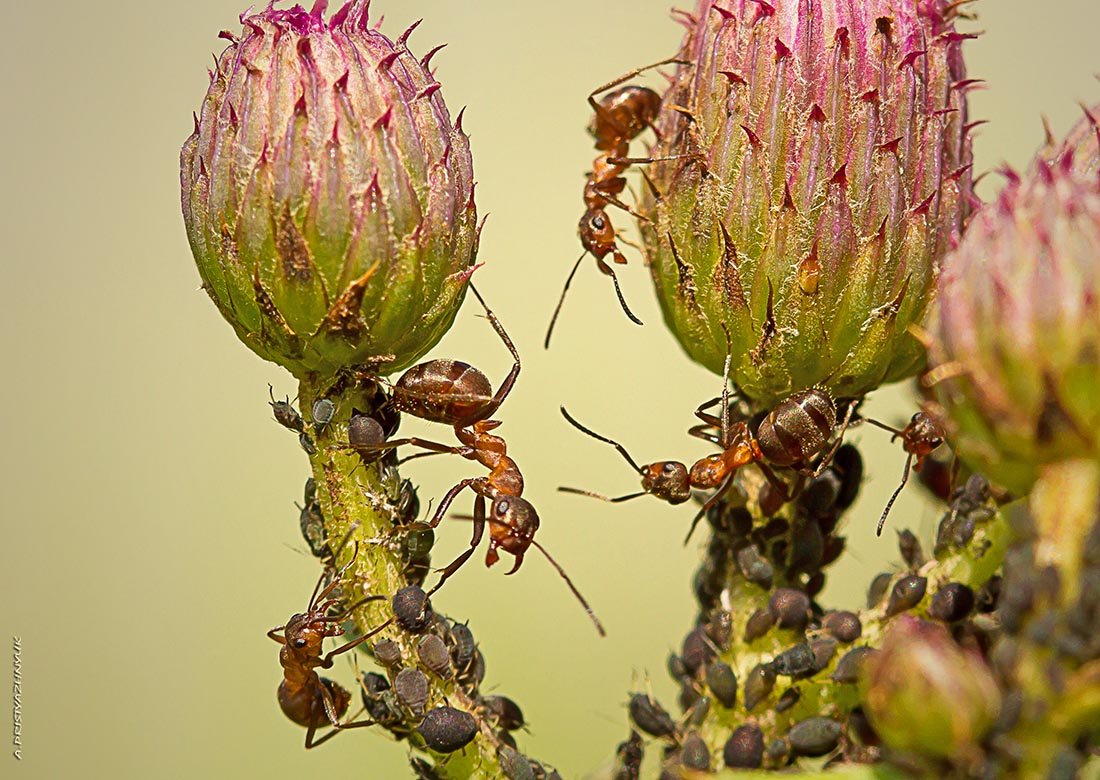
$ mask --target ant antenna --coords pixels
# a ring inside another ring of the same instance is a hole
[[[567,277],[560,297],[551,319],[544,341],[544,349],[548,349],[550,344],[551,337],[563,304],[565,299],[566,294],[577,271],[587,252],[583,252],[578,259]]]
[[[630,309],[621,290],[617,276],[611,266],[607,265],[604,261],[597,259],[597,265],[601,272],[611,277],[620,305],[623,311],[631,321],[640,326],[644,324]]]
[[[905,468],[901,482],[896,489],[889,500],[878,523],[876,531],[876,536],[881,536],[883,528],[889,513],[895,501],[906,484],[908,479],[913,458],[913,453],[909,453],[905,463]]]
[[[611,445],[619,452],[633,469],[640,474],[644,471],[629,454],[623,445],[613,440],[596,433],[582,425],[571,416],[564,406],[560,406],[560,411],[568,422],[584,433],[598,440]]]
[[[631,500],[648,494],[644,491],[616,497],[610,497],[596,492],[565,486],[559,486],[557,491],[571,494],[582,495],[594,498],[611,503],[619,503]]]
[[[532,539],[531,542],[546,558],[557,571],[572,592],[581,604],[594,624],[601,637],[606,637],[606,632],[602,624],[587,601],[573,583],[559,563],[552,557],[540,543]]]
[[[861,418],[866,422],[870,423],[875,426],[892,433],[893,437],[892,440],[904,435],[903,431],[899,429],[881,422],[872,418]]]

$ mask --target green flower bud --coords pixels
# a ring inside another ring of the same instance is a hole
[[[1072,158],[1067,155],[1052,163],[1040,158],[1024,179],[1012,173],[1001,197],[978,213],[958,250],[950,256],[941,283],[939,311],[931,357],[939,367],[930,376],[949,419],[949,435],[960,456],[973,467],[1014,491],[1027,492],[1041,465],[1071,457],[1100,458],[1100,292],[1100,176],[1074,172]]]
[[[243,31],[219,57],[194,132],[181,151],[182,206],[190,242],[204,287],[243,342],[262,357],[285,366],[297,376],[329,374],[349,365],[370,364],[389,373],[412,364],[436,343],[451,324],[463,298],[478,241],[470,149],[459,120],[453,124],[428,65],[432,52],[420,61],[405,46],[411,28],[395,42],[368,26],[366,1],[349,2],[326,21],[324,0],[318,0],[309,12],[300,6],[242,15]]]
[[[861,681],[861,691],[865,710],[876,732],[887,746],[895,750],[947,758],[961,758],[975,748],[994,723],[1000,709],[1000,694],[993,676],[980,656],[957,645],[945,628],[913,618],[896,618],[887,633],[880,650],[868,660]]]
[[[966,100],[967,87],[959,44],[966,37],[953,29],[954,12],[944,0],[798,3],[793,0],[699,0],[681,54],[686,60],[664,100],[653,157],[674,159],[652,163],[648,172],[657,192],[642,209],[651,221],[641,226],[665,320],[691,358],[717,372],[732,351],[732,378],[741,390],[759,403],[771,405],[798,390],[820,385],[841,397],[859,397],[883,383],[909,377],[921,368],[925,351],[907,328],[923,319],[934,290],[941,257],[955,240],[972,198]]]

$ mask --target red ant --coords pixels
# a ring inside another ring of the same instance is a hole
[[[919,472],[924,464],[926,458],[944,442],[945,434],[941,426],[924,412],[916,412],[904,429],[898,429],[867,417],[866,421],[893,434],[891,441],[901,438],[904,450],[908,453],[905,464],[902,480],[890,498],[877,525],[876,535],[880,536],[889,513],[895,501],[908,481],[911,468]]]
[[[281,644],[280,661],[284,676],[277,693],[281,709],[290,720],[307,728],[304,748],[309,749],[320,745],[343,730],[373,725],[373,719],[343,723],[339,720],[346,714],[352,695],[336,682],[319,676],[314,669],[333,667],[333,657],[351,650],[388,626],[392,618],[373,630],[331,651],[322,657],[322,644],[325,638],[339,636],[345,633],[342,624],[354,610],[366,603],[386,598],[382,596],[368,596],[337,615],[329,615],[330,609],[339,606],[339,599],[329,598],[341,583],[343,576],[356,557],[354,553],[351,561],[338,571],[332,581],[322,590],[321,586],[329,572],[324,572],[315,587],[306,611],[292,616],[285,625],[270,630],[266,635]],[[315,741],[315,732],[327,721],[333,729]]]
[[[463,479],[445,494],[428,524],[432,528],[438,526],[454,499],[467,487],[476,493],[473,534],[469,548],[441,571],[441,578],[428,594],[435,592],[474,554],[488,522],[490,539],[485,561],[488,567],[499,561],[499,549],[516,557],[508,575],[518,572],[528,548],[533,546],[541,552],[559,573],[590,616],[602,636],[605,631],[589,605],[560,566],[534,538],[540,522],[535,508],[522,497],[524,482],[519,466],[507,454],[506,440],[492,433],[502,422],[490,419],[508,396],[521,370],[520,356],[500,322],[471,282],[470,288],[484,309],[491,324],[512,355],[514,364],[495,394],[487,377],[478,369],[464,362],[448,360],[431,360],[408,369],[393,386],[392,403],[396,409],[422,419],[451,425],[462,446],[453,446],[414,437],[393,440],[365,449],[376,451],[387,450],[408,444],[436,453],[456,454],[479,463],[490,470],[487,476]],[[491,501],[487,517],[484,499]]]
[[[701,458],[689,470],[684,463],[666,460],[640,467],[622,445],[583,426],[561,406],[561,412],[572,425],[588,435],[613,446],[642,477],[642,491],[614,498],[572,488],[559,489],[619,503],[650,493],[672,504],[682,503],[690,497],[692,488],[714,489],[692,521],[685,543],[689,541],[699,521],[730,487],[737,470],[755,462],[784,502],[789,498],[788,487],[775,475],[770,466],[797,468],[800,474],[817,476],[825,469],[840,445],[857,403],[852,400],[842,423],[836,441],[814,471],[801,467],[822,451],[838,428],[837,404],[825,389],[815,388],[794,393],[774,408],[758,422],[754,433],[749,421],[741,420],[731,424],[729,417],[728,375],[730,358],[727,354],[723,395],[704,404],[695,411],[704,424],[690,429],[691,434],[720,446],[723,452]],[[706,409],[720,401],[722,405],[721,418],[705,413]],[[710,433],[718,427],[718,435]]]
[[[594,115],[588,131],[596,139],[595,148],[601,152],[588,175],[584,191],[585,212],[579,222],[578,233],[584,250],[569,273],[547,331],[543,347],[548,348],[555,325],[571,282],[585,256],[591,254],[601,272],[611,278],[621,307],[630,320],[639,325],[643,324],[627,305],[614,270],[604,259],[609,253],[616,264],[626,264],[627,260],[618,247],[616,231],[605,208],[612,204],[640,219],[645,219],[619,198],[627,187],[627,181],[623,175],[631,165],[653,162],[653,158],[629,158],[629,144],[648,127],[657,132],[654,124],[662,104],[662,97],[652,89],[636,85],[627,85],[610,92],[597,101],[596,96],[650,69],[671,63],[690,64],[676,58],[670,58],[635,70],[595,89],[587,98]]]

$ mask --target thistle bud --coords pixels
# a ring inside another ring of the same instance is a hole
[[[884,383],[910,376],[923,365],[924,351],[907,327],[922,320],[935,288],[941,257],[955,240],[972,198],[966,96],[960,34],[953,29],[954,12],[945,0],[799,3],[794,0],[699,0],[680,55],[691,63],[680,67],[656,125],[661,139],[654,148],[649,174],[656,191],[644,205],[642,230],[665,320],[692,359],[717,372],[732,353],[731,379],[755,402],[771,405],[800,389],[821,385],[839,397],[858,397]]]
[[[1041,156],[1024,178],[1011,172],[999,199],[978,213],[958,250],[951,255],[941,282],[939,313],[931,353],[937,367],[930,377],[947,412],[949,435],[960,456],[974,468],[1013,491],[1027,492],[1043,464],[1074,457],[1100,459],[1100,313],[1100,176],[1076,171],[1070,153],[1051,163]]]
[[[300,6],[242,15],[243,31],[218,58],[196,127],[181,151],[182,207],[190,242],[205,289],[246,346],[302,377],[311,373],[330,374],[346,366],[368,364],[387,373],[412,364],[437,342],[455,318],[475,255],[478,237],[469,146],[460,121],[453,124],[428,65],[431,53],[419,61],[405,45],[411,28],[395,42],[369,26],[366,1],[350,2],[325,20],[326,0],[318,0],[309,12]]]
[[[1039,155],[1050,162],[1053,162],[1068,155],[1072,157],[1072,164],[1075,171],[1086,176],[1100,176],[1100,104],[1095,106],[1084,108],[1084,115],[1060,142],[1055,139],[1048,128],[1046,143]]]
[[[877,734],[893,749],[949,758],[960,758],[976,746],[994,723],[1000,708],[1000,695],[995,680],[980,656],[958,646],[944,627],[903,616],[895,620],[885,637],[880,651],[869,658],[861,676],[864,708]]]

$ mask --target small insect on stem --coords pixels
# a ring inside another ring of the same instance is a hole
[[[613,267],[604,260],[609,254],[615,264],[626,264],[627,260],[618,247],[619,237],[606,210],[610,206],[615,206],[642,220],[648,219],[620,199],[627,186],[627,180],[623,175],[630,166],[653,162],[652,158],[632,158],[628,156],[630,143],[648,128],[658,133],[655,122],[662,107],[662,97],[654,90],[638,85],[618,86],[648,70],[667,64],[691,64],[684,60],[670,58],[637,69],[595,89],[587,98],[594,113],[589,129],[600,155],[594,161],[584,189],[585,211],[577,227],[584,251],[570,271],[548,327],[543,346],[548,349],[556,322],[573,278],[585,256],[592,255],[600,272],[611,278],[620,306],[631,321],[639,325],[643,324],[627,305]],[[606,92],[604,96],[597,100],[597,96]]]
[[[362,604],[386,598],[382,596],[368,596],[336,614],[330,614],[341,602],[332,595],[340,586],[347,571],[354,562],[358,551],[357,545],[355,551],[347,564],[333,575],[332,580],[325,586],[324,581],[332,572],[326,568],[318,581],[305,612],[293,615],[286,624],[270,630],[267,635],[281,645],[280,658],[284,676],[277,693],[281,709],[289,719],[307,729],[305,747],[310,749],[324,743],[343,730],[373,725],[373,720],[340,722],[348,710],[351,694],[336,682],[318,675],[315,668],[332,668],[334,658],[353,649],[388,626],[393,619],[323,655],[322,643],[327,638],[344,634],[343,622]],[[316,731],[327,723],[333,728],[315,740]]]
[[[923,412],[916,412],[904,429],[898,429],[867,417],[867,422],[892,433],[891,441],[901,439],[903,447],[907,454],[902,479],[888,501],[876,528],[876,535],[881,536],[886,520],[898,496],[907,483],[911,470],[920,471],[927,457],[944,442],[945,436],[943,429],[930,417]]]

